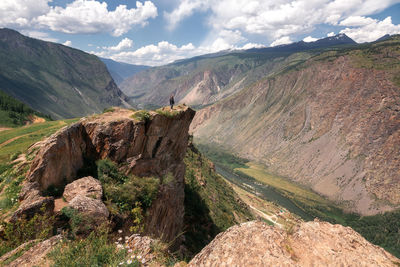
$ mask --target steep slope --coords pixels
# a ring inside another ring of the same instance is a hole
[[[107,67],[107,68],[117,85],[119,85],[127,78],[139,72],[149,68],[149,66],[140,65],[136,65],[125,63],[115,61],[110,59],[104,58],[100,58],[101,61],[104,62]]]
[[[0,29],[0,90],[1,90],[28,105],[32,108],[43,113],[48,114],[54,118],[65,118],[78,117],[101,111],[106,107],[123,105],[126,99],[125,95],[118,89],[103,63],[95,56],[58,44],[38,40],[26,37],[11,29]]]
[[[185,238],[183,243],[191,257],[198,252],[214,238],[217,234],[238,223],[253,219],[248,207],[222,178],[216,173],[214,164],[203,156],[191,142],[185,157],[186,172],[185,177],[185,209],[184,224]]]
[[[293,64],[308,58],[310,54],[315,53],[314,49],[326,49],[331,47],[356,44],[353,40],[344,35],[333,36],[309,43],[301,42],[277,47],[226,52],[201,56],[177,62],[164,66],[151,68],[125,80],[121,85],[123,92],[132,97],[137,104],[165,106],[171,93],[175,94],[175,99],[180,102],[192,105],[204,106],[225,98],[237,92],[266,75],[273,72],[282,65]],[[298,52],[296,57],[290,56]]]
[[[289,232],[268,225],[257,220],[232,227],[225,232],[220,234],[191,261],[187,266],[229,266],[233,264],[237,266],[399,266],[400,260],[380,248],[371,244],[350,228],[317,221],[302,223]]]
[[[400,144],[400,56],[399,51],[400,37],[396,36],[383,42],[365,45],[356,48],[327,52],[313,57],[305,62],[264,78],[231,97],[214,105],[203,109],[197,114],[192,125],[192,130],[200,142],[221,144],[243,157],[261,162],[274,172],[310,186],[316,191],[346,206],[347,209],[363,214],[375,214],[381,211],[393,209],[400,206],[400,176],[398,172],[400,165],[400,154],[397,148]]]

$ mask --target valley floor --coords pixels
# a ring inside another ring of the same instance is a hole
[[[369,241],[384,248],[395,256],[400,257],[400,210],[372,216],[362,216],[351,213],[347,213],[338,205],[326,199],[304,186],[291,181],[286,178],[269,173],[262,165],[242,159],[236,158],[231,154],[199,145],[203,153],[212,160],[217,167],[216,171],[226,179],[231,185],[244,202],[250,206],[255,215],[271,223],[281,225],[286,228],[300,220],[310,221],[315,218],[333,223],[349,226],[358,232]]]

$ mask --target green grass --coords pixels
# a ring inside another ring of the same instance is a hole
[[[155,110],[155,112],[163,116],[170,118],[172,118],[179,114],[180,112],[176,110],[165,110],[162,108]]]
[[[138,121],[145,121],[145,122],[149,120],[151,118],[151,114],[146,110],[141,110],[137,111],[130,117]]]
[[[37,123],[30,125],[17,128],[0,132],[0,164],[5,163],[9,160],[11,155],[17,152],[24,153],[26,152],[30,145],[41,140],[45,137],[47,137],[54,133],[59,129],[63,127],[72,124],[80,119],[68,119],[70,120],[52,121],[48,121],[41,123]],[[14,138],[16,138],[15,140],[7,144],[4,143]]]
[[[130,265],[126,264],[126,256],[127,254],[125,249],[117,249],[113,243],[109,241],[108,231],[99,229],[97,231],[93,231],[86,239],[68,240],[59,244],[50,253],[48,257],[54,262],[54,266],[60,267],[101,266],[117,266],[122,262],[125,264],[122,266],[140,266],[136,260]]]

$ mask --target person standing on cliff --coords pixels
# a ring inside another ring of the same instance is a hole
[[[172,93],[169,100],[170,104],[172,110],[173,108],[173,106],[175,102],[174,101],[174,96]]]

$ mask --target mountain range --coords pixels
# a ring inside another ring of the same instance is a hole
[[[127,105],[127,98],[118,88],[104,64],[96,56],[59,44],[38,40],[24,36],[14,30],[6,29],[0,29],[0,90],[28,105],[33,109],[49,115],[55,119],[77,117],[100,112],[105,108],[112,106]]]
[[[141,105],[156,105],[161,106],[166,104],[170,95],[174,94],[176,99],[184,103],[196,106],[208,105],[225,98],[239,91],[268,74],[278,70],[282,67],[300,62],[307,59],[313,54],[326,49],[336,49],[336,47],[351,46],[357,44],[343,33],[335,36],[308,43],[301,41],[296,43],[267,48],[228,51],[181,60],[164,66],[151,68],[141,72],[126,79],[121,83],[120,87],[123,92],[132,98],[135,103]],[[296,52],[304,52],[300,54],[292,55]]]
[[[148,69],[125,80],[121,85],[121,89],[134,100],[137,105],[166,105],[170,94],[174,94],[178,101],[200,108],[191,127],[197,143],[221,147],[241,157],[263,164],[270,172],[287,177],[309,187],[341,205],[347,210],[363,214],[374,214],[400,207],[399,180],[400,155],[396,148],[400,143],[399,87],[400,83],[399,36],[387,36],[370,44],[358,44],[343,34],[308,43],[301,42],[269,48],[253,49],[193,58],[158,67]]]

